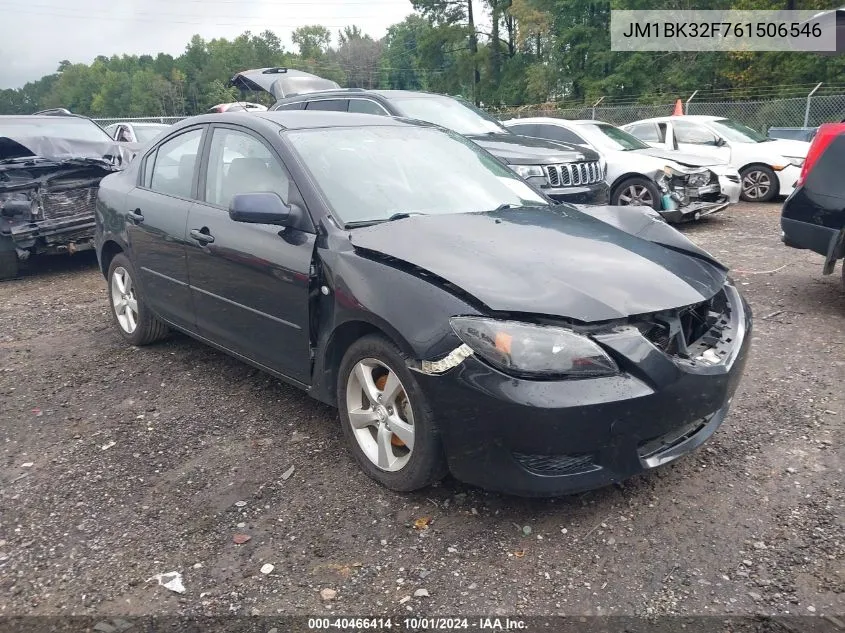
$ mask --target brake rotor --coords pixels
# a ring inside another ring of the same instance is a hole
[[[379,390],[383,390],[386,384],[387,380],[387,374],[384,375],[375,380],[375,385]],[[395,434],[391,434],[391,445],[398,447],[406,447],[405,443]]]

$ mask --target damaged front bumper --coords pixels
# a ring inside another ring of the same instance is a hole
[[[661,208],[659,212],[667,222],[678,223],[693,221],[723,211],[729,206],[738,202],[741,191],[740,175],[737,171],[729,167],[713,166],[715,167],[679,171],[668,167],[655,176],[661,195]]]
[[[47,219],[35,222],[9,224],[0,222],[0,236],[11,238],[20,259],[26,259],[30,253],[59,254],[65,253],[72,254],[82,251],[93,249],[94,245],[95,219],[91,214],[55,219]]]
[[[751,337],[751,310],[733,286],[727,283],[719,294],[704,304],[658,314],[635,327],[622,327],[594,338],[623,370],[619,375],[592,378],[539,381],[506,375],[472,354],[465,355],[443,374],[417,370],[418,381],[437,420],[451,473],[459,480],[488,489],[524,496],[551,496],[574,493],[620,482],[637,474],[668,463],[696,449],[708,439],[724,421],[745,366]],[[721,310],[719,317],[687,340],[687,331],[701,314]],[[675,324],[661,329],[660,323]]]

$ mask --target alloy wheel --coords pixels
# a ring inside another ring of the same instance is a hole
[[[365,358],[356,363],[349,375],[346,388],[346,402],[349,422],[358,445],[369,460],[381,470],[392,472],[400,471],[408,462],[414,449],[415,432],[413,411],[406,390],[397,374],[381,361],[371,358]]]
[[[111,292],[113,307],[119,324],[126,334],[132,334],[138,326],[138,304],[132,279],[127,270],[120,266],[114,269],[111,282]]]
[[[623,206],[631,205],[636,206],[646,206],[653,207],[654,201],[651,193],[646,186],[634,184],[627,187],[622,191],[619,197],[619,204]]]
[[[759,200],[764,199],[768,195],[772,185],[769,175],[761,170],[751,170],[744,175],[742,183],[744,193],[749,200]]]

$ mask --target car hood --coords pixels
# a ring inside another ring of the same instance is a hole
[[[776,139],[756,144],[757,147],[768,154],[775,154],[786,157],[795,157],[806,158],[810,146],[810,142],[790,139]]]
[[[532,164],[557,164],[599,160],[599,153],[589,149],[537,138],[505,133],[498,134],[494,133],[485,135],[468,135],[467,137],[497,157],[509,164],[527,165]]]
[[[667,159],[688,167],[701,167],[717,165],[725,165],[729,162],[727,160],[709,156],[691,154],[659,148],[635,149],[630,154],[645,155],[661,159]]]
[[[727,270],[652,213],[624,207],[585,207],[581,210],[569,205],[477,213],[416,216],[350,231],[350,241],[361,255],[392,262],[399,261],[450,282],[495,311],[552,315],[584,322],[611,320],[699,303],[713,296],[725,284]]]
[[[120,145],[117,141],[105,140],[101,142],[95,141],[84,141],[54,137],[38,137],[22,136],[18,137],[0,136],[0,161],[5,161],[23,158],[36,157],[55,161],[78,160],[98,161],[112,165],[125,165],[132,159],[132,152]]]

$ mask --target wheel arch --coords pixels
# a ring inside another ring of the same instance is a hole
[[[636,172],[628,172],[616,178],[610,186],[610,195],[614,196],[617,190],[625,181],[636,178],[647,180],[656,185],[653,178],[650,177],[645,174]]]
[[[107,240],[102,246],[100,250],[100,257],[101,271],[106,278],[112,261],[116,255],[124,252],[124,250],[115,240]]]
[[[324,344],[318,347],[311,390],[315,398],[333,406],[337,406],[335,388],[342,359],[349,347],[358,340],[369,335],[379,335],[395,345],[404,355],[414,358],[413,348],[397,330],[374,315],[370,315],[365,319],[360,316],[343,322],[337,325],[326,338]]]

